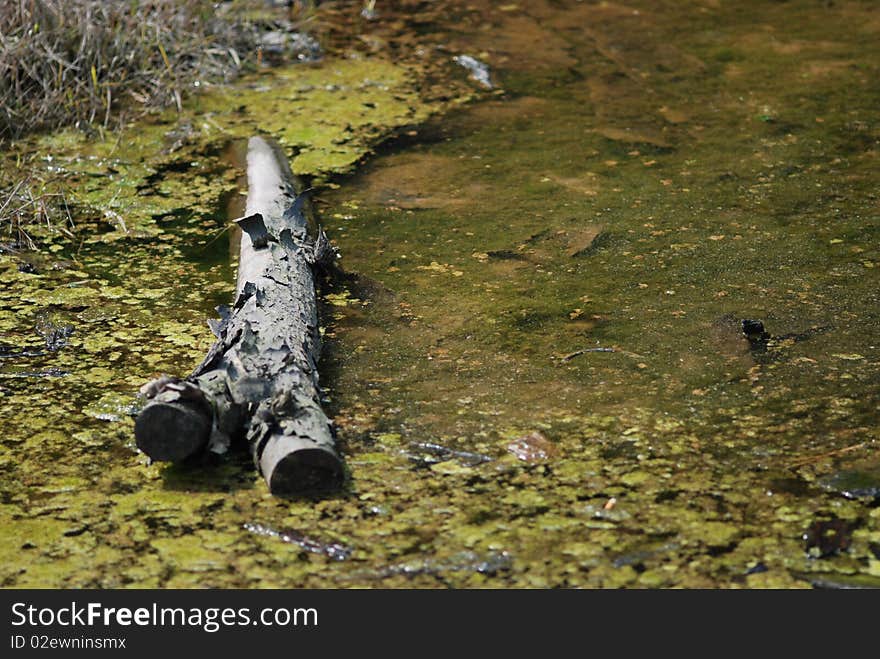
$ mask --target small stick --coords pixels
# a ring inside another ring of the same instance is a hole
[[[588,353],[611,353],[616,352],[614,348],[600,347],[590,348],[578,350],[574,352],[570,353],[559,358],[560,361],[568,361],[578,356]]]

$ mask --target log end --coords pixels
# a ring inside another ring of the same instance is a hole
[[[168,402],[155,401],[147,405],[139,414],[135,423],[136,446],[154,461],[164,461],[179,462],[200,452],[207,446],[210,436],[212,419],[201,406],[182,401]]]
[[[338,489],[343,484],[344,476],[342,461],[335,452],[325,447],[319,446],[307,440],[293,440],[286,438],[275,447],[271,446],[271,439],[260,460],[261,470],[273,495],[294,495],[309,492],[324,492]]]

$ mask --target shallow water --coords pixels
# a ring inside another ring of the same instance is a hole
[[[12,357],[1,357],[4,586],[682,586],[687,587],[880,585],[880,459],[877,454],[880,359],[878,348],[878,138],[880,16],[871,2],[706,2],[612,4],[563,1],[455,9],[420,26],[420,42],[487,61],[495,88],[479,102],[408,130],[353,175],[340,175],[319,194],[321,216],[352,278],[334,281],[324,295],[325,345],[322,373],[351,477],[343,493],[317,502],[271,499],[243,453],[196,467],[149,466],[134,450],[126,409],[133,391],[154,372],[186,373],[212,341],[203,319],[232,293],[227,234],[207,246],[186,246],[222,229],[237,173],[221,155],[196,146],[197,164],[163,178],[145,197],[172,209],[144,227],[144,236],[58,251],[68,264],[31,278],[5,256],[3,327]],[[306,163],[303,171],[330,178],[366,148]],[[179,204],[180,191],[200,181],[214,201],[203,209]],[[761,320],[768,336],[744,337],[741,320]],[[423,121],[428,110],[393,116],[390,126]],[[381,22],[363,29],[378,38],[403,29]]]

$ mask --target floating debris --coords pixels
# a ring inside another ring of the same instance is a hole
[[[299,32],[291,32],[279,30],[272,30],[264,33],[259,39],[259,48],[263,55],[274,64],[279,64],[283,62],[285,57],[294,57],[301,62],[311,62],[318,61],[322,56],[322,50],[317,40],[306,34]]]
[[[376,0],[367,0],[363,8],[360,13],[362,17],[368,20],[374,20],[378,17],[378,13],[375,9]]]
[[[819,485],[826,490],[838,493],[849,499],[869,499],[880,500],[880,468],[876,471],[842,471],[823,478],[819,480]]]
[[[489,456],[473,452],[453,450],[438,444],[426,442],[418,442],[410,444],[410,449],[416,453],[407,453],[407,456],[413,461],[423,466],[429,466],[441,462],[449,460],[456,459],[466,466],[473,466],[493,460]]]
[[[536,431],[519,438],[507,445],[507,450],[519,459],[523,461],[531,463],[543,461],[555,456],[558,452],[557,448],[548,438],[538,431]]]
[[[13,359],[25,357],[30,357],[41,356],[45,354],[44,351],[21,348],[10,344],[0,343],[0,359]]]
[[[626,521],[632,516],[618,505],[618,498],[611,497],[601,504],[591,503],[586,504],[582,509],[582,513],[592,520],[600,520],[603,522],[617,522]]]
[[[0,373],[0,378],[31,378],[54,377],[63,377],[69,375],[69,372],[56,367],[51,367],[41,371],[21,371],[4,373]]]
[[[44,338],[46,346],[49,351],[55,352],[67,345],[67,339],[74,333],[74,326],[56,322],[52,317],[42,312],[38,318],[35,329]]]
[[[469,55],[459,55],[453,57],[453,61],[468,70],[471,78],[482,86],[488,89],[492,89],[493,85],[490,79],[489,67],[484,63]]]
[[[472,551],[464,551],[453,555],[446,559],[435,559],[431,558],[393,565],[380,570],[376,574],[380,579],[398,575],[413,577],[421,575],[441,575],[448,572],[475,572],[489,576],[494,576],[499,572],[509,570],[512,565],[512,558],[506,551],[498,552],[490,552],[484,556]]]
[[[593,348],[589,348],[579,350],[569,353],[558,358],[561,362],[569,361],[574,358],[588,353],[611,353],[616,352],[614,348],[606,347],[597,347]]]
[[[307,536],[298,531],[290,529],[279,531],[260,524],[244,523],[243,529],[260,536],[276,538],[284,542],[295,545],[308,552],[324,555],[333,560],[342,561],[347,559],[351,556],[353,549],[339,543],[332,542],[326,543]]]
[[[832,573],[826,574],[808,574],[798,575],[803,579],[809,581],[812,586],[817,589],[849,590],[856,589],[870,589],[874,590],[880,588],[880,577],[863,574],[855,574],[851,575]]]
[[[759,320],[743,319],[741,322],[742,332],[753,349],[760,350],[766,349],[767,342],[770,338],[770,334],[765,331],[763,323]]]

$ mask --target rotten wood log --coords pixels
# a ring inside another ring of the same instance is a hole
[[[247,158],[248,195],[245,216],[236,221],[242,230],[236,300],[231,309],[219,308],[221,320],[209,322],[217,338],[204,360],[187,379],[162,376],[141,388],[147,402],[135,421],[136,445],[154,460],[180,461],[206,450],[223,453],[234,438],[246,435],[257,467],[274,495],[339,487],[343,478],[343,464],[336,450],[331,425],[321,407],[317,365],[320,344],[313,268],[332,263],[335,253],[320,228],[311,239],[305,209],[306,195],[297,193],[289,164],[278,148],[259,136],[249,140]]]

